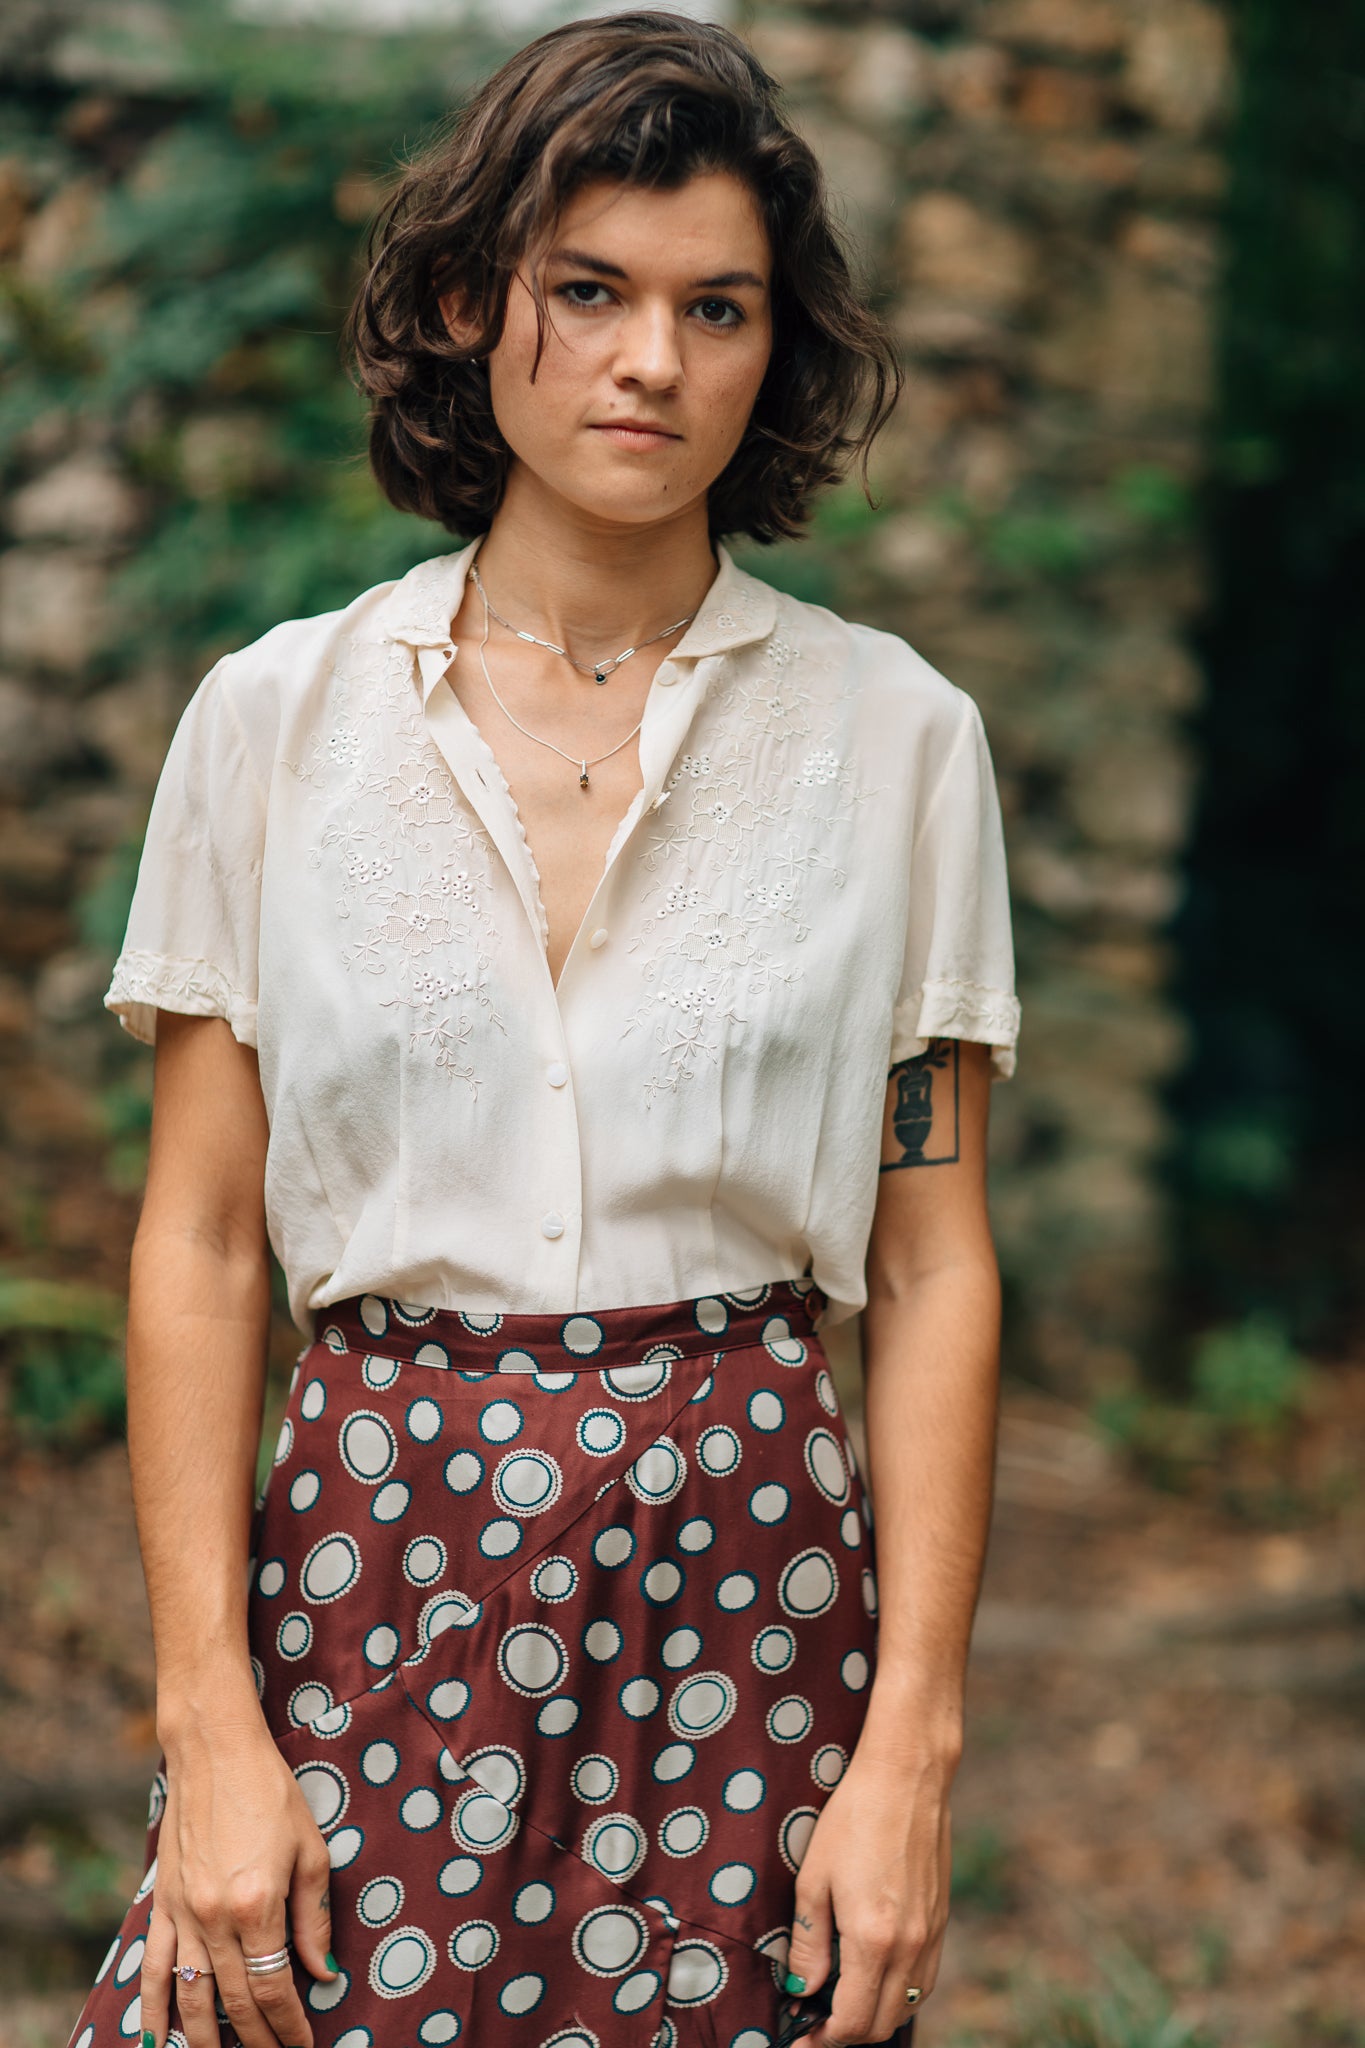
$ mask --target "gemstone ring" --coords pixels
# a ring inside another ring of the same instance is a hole
[[[186,1964],[184,1965],[177,1965],[174,1973],[186,1984],[191,1983],[202,1977],[211,1977],[213,1972]]]

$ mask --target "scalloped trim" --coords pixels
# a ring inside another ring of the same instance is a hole
[[[525,854],[527,864],[534,886],[534,896],[543,947],[548,951],[549,941],[548,917],[544,906],[541,877],[519,808],[500,762],[483,733],[471,720],[472,728],[494,775],[506,796]]]
[[[105,1007],[118,1015],[120,1025],[141,1042],[154,1045],[158,1008],[195,1016],[217,1016],[226,1019],[239,1042],[256,1047],[257,1003],[235,988],[221,969],[211,962],[170,958],[153,952],[131,950],[121,954],[115,964],[111,984],[103,999]]]
[[[937,979],[928,981],[894,1007],[890,1057],[893,1062],[923,1054],[933,1038],[950,1037],[990,1044],[993,1078],[1008,1079],[1016,1072],[1016,1044],[1021,1024],[1021,1004],[1013,992],[965,980]]]

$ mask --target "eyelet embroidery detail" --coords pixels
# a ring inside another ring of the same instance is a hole
[[[152,951],[124,950],[116,962],[106,1002],[110,1005],[128,1003],[152,1009],[165,1008],[191,1015],[225,1017],[239,1039],[255,1044],[257,1001],[232,985],[220,969],[207,961],[174,959]],[[138,1027],[133,1035],[143,1035]]]
[[[479,1014],[501,1031],[506,1029],[493,1004],[492,980],[495,946],[490,852],[480,824],[468,816],[446,763],[426,732],[413,686],[411,648],[356,633],[341,648],[334,664],[328,729],[311,733],[306,758],[287,765],[324,798],[327,819],[310,860],[316,868],[328,863],[337,880],[342,962],[348,969],[387,984],[379,1003],[411,1012],[410,1050],[426,1047],[436,1066],[479,1092],[475,1037]]]
[[[381,1004],[406,1007],[413,1015],[409,1047],[427,1046],[436,1064],[477,1092],[476,1035],[480,1017],[505,1032],[491,993],[497,934],[493,918],[493,852],[479,820],[469,816],[443,757],[429,738],[413,675],[414,648],[442,644],[450,628],[451,555],[419,562],[401,578],[370,631],[352,631],[335,656],[326,728],[310,734],[305,757],[287,766],[324,798],[327,818],[310,859],[317,868],[329,864],[337,879],[337,913],[345,938],[339,955],[348,969],[386,982]],[[709,813],[695,828],[733,853],[763,814],[733,781],[716,784],[708,755],[687,756],[680,773],[709,785]],[[699,616],[691,628],[689,654],[714,654],[713,635],[748,630],[773,601],[766,585],[740,577],[727,610]],[[719,922],[696,892],[683,893],[702,921],[687,939],[701,966],[718,953],[737,966],[748,943],[741,921]],[[673,988],[659,998],[682,1015],[701,1016],[721,1000],[709,986],[695,996]],[[790,646],[773,652],[770,642],[763,652],[776,669],[791,659]],[[720,650],[722,669],[734,666]]]
[[[706,1060],[716,1064],[728,1032],[748,1022],[743,1006],[746,994],[790,987],[804,972],[795,950],[810,933],[810,889],[816,878],[837,890],[846,880],[841,862],[854,809],[877,792],[860,784],[840,753],[849,687],[844,682],[827,689],[795,644],[789,600],[780,597],[776,623],[764,647],[757,677],[741,684],[725,660],[700,714],[697,744],[679,759],[665,786],[661,823],[641,856],[643,868],[658,877],[644,894],[649,913],[627,951],[638,956],[646,992],[622,1031],[651,1033],[657,1055],[644,1085],[647,1103],[662,1091],[676,1093]]]

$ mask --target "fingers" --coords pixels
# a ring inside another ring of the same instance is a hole
[[[216,2017],[214,1979],[210,1974],[186,1983],[173,1974],[184,1963],[205,1971],[212,1968],[206,1946],[198,1932],[189,1924],[187,1914],[179,1925],[163,1906],[153,1905],[140,1977],[140,2018],[142,2043],[161,2047],[168,2035],[172,1984],[174,1988],[181,2028],[189,2048],[220,2048],[221,2036]]]
[[[153,2033],[158,2044],[165,2040],[169,2022],[170,1980],[176,1961],[177,1931],[169,1916],[153,1905],[140,1974],[140,2008],[142,2029]]]
[[[214,1977],[208,1974],[188,1984],[176,1979],[175,1990],[181,2028],[189,2048],[219,2048],[222,2038],[216,2014]],[[196,1967],[212,1969],[211,1958],[182,1930],[180,1961],[195,1962]],[[142,2017],[144,2032],[153,2028],[144,2001]],[[164,2027],[158,2027],[155,2034],[158,2047],[166,2040]]]
[[[220,2000],[244,2048],[312,2048],[313,2036],[288,1963],[265,1973],[248,1970],[248,1960],[272,1955],[287,1948],[288,1939],[282,1898],[269,1899],[264,1882],[253,1879],[229,1889],[219,1919],[207,1931]]]
[[[824,1983],[830,1969],[832,1923],[829,1890],[813,1876],[806,1882],[798,1881],[786,1978],[784,1988],[794,1999],[813,1995]]]
[[[297,1958],[312,1976],[331,1982],[337,1974],[336,1963],[330,1959],[332,1936],[330,1906],[330,1864],[326,1843],[316,1830],[314,1841],[301,1850],[295,1865],[288,1901],[289,1919]]]
[[[885,2043],[924,2001],[910,2007],[904,1993],[912,1983],[926,1993],[933,1981],[926,1941],[912,1928],[871,1921],[858,1930],[841,1929],[841,1969],[828,2019],[809,2038],[809,2048],[853,2048],[853,2044]]]

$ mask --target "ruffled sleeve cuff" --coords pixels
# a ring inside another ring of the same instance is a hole
[[[890,1060],[895,1062],[924,1053],[933,1039],[948,1037],[986,1043],[991,1047],[991,1070],[993,1079],[1008,1079],[1015,1073],[1017,1041],[1021,1022],[1021,1005],[1013,992],[968,981],[938,979],[928,981],[894,1007]]]
[[[227,1020],[237,1041],[254,1048],[257,1043],[257,1002],[233,986],[220,968],[207,961],[170,958],[154,952],[125,950],[117,960],[103,1006],[117,1015],[123,1028],[144,1044],[154,1045],[157,1009],[195,1016],[218,1016]]]

